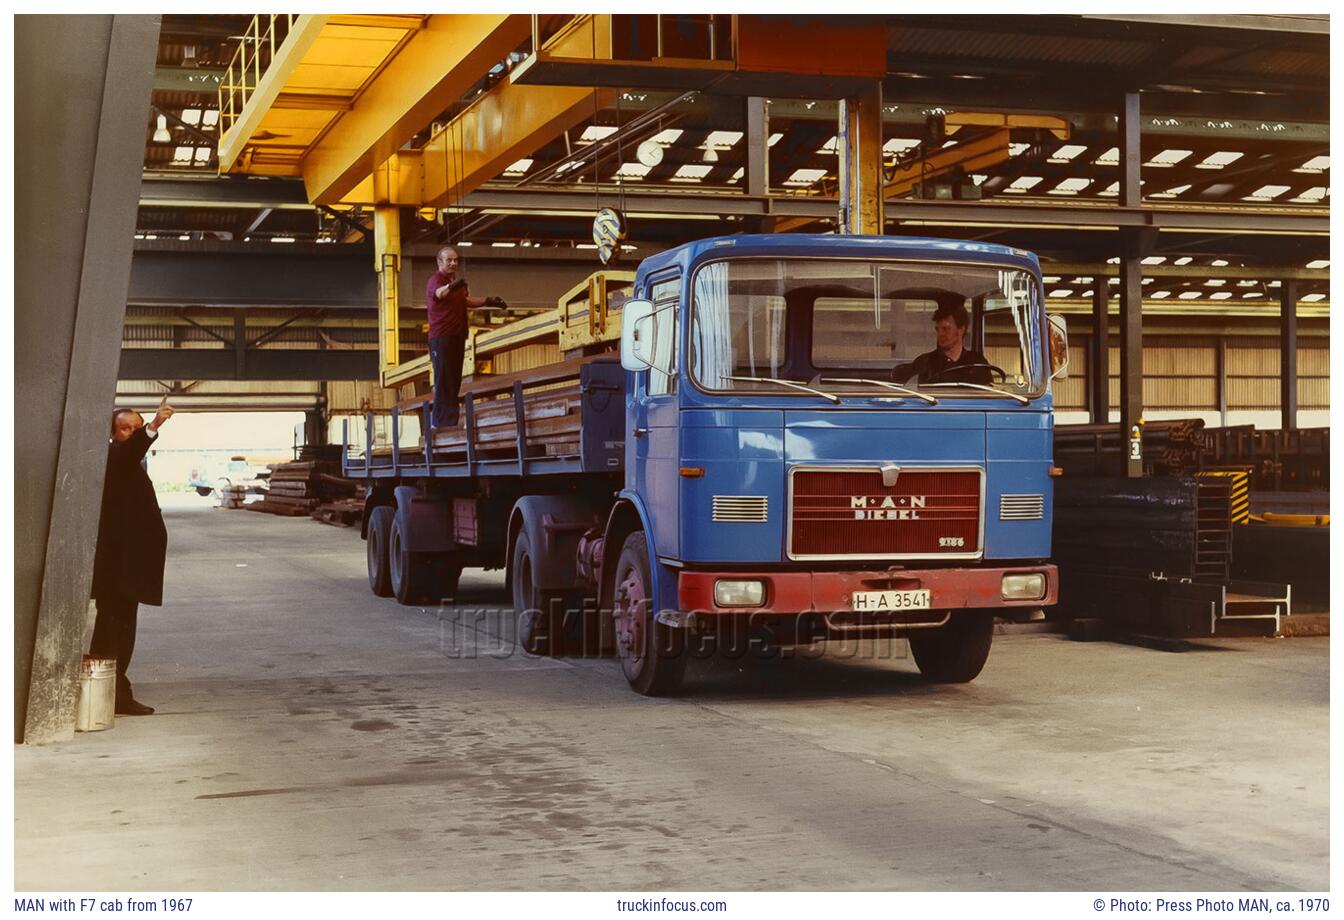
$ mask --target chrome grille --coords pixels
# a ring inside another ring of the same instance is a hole
[[[1003,494],[1000,498],[1000,511],[999,516],[1001,520],[1042,520],[1044,516],[1044,499],[1042,494]]]
[[[713,495],[712,500],[712,521],[730,523],[763,523],[767,521],[768,509],[768,498],[764,496],[743,496]]]

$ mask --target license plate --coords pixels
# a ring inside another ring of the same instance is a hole
[[[915,590],[857,591],[852,593],[851,602],[852,609],[859,612],[878,611],[923,610],[931,609],[930,589],[917,589]]]

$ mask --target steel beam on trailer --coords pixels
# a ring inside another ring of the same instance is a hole
[[[442,15],[434,15],[414,33],[359,94],[351,108],[306,152],[301,169],[309,200],[316,203],[336,203],[419,131],[464,96],[474,83],[526,39],[531,28],[529,15]]]
[[[120,353],[119,380],[167,379],[272,381],[277,380],[375,380],[379,378],[377,353],[372,350],[336,349],[289,349],[273,348],[247,349],[241,361],[234,349],[157,349],[123,348]]]

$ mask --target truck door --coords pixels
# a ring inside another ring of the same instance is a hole
[[[651,520],[654,549],[658,555],[677,558],[679,553],[679,439],[677,386],[679,321],[681,279],[678,269],[652,277],[647,283],[645,296],[654,303],[655,350],[658,366],[637,374],[631,425],[633,429],[626,443],[632,447],[627,468],[633,475],[634,489],[643,499]]]

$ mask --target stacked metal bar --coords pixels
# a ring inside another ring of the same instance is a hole
[[[263,500],[243,506],[248,510],[290,516],[307,516],[325,502],[354,497],[361,486],[358,482],[339,476],[339,465],[326,460],[301,460],[272,466],[267,493]]]
[[[1128,437],[1117,424],[1060,425],[1055,428],[1055,464],[1064,468],[1067,476],[1123,476]],[[1145,476],[1175,476],[1190,474],[1203,468],[1207,439],[1202,418],[1150,421],[1143,428],[1143,455]]]

